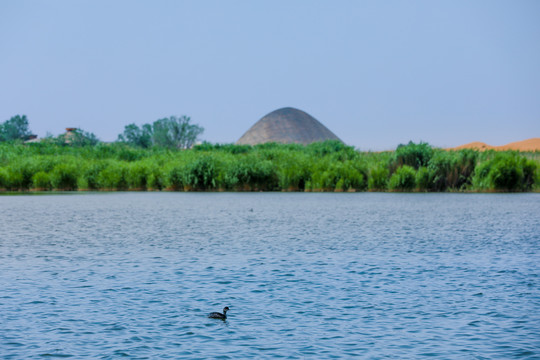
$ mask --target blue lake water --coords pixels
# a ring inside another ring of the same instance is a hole
[[[71,195],[0,196],[0,359],[34,359],[52,357],[71,357],[77,359],[168,359],[251,358],[260,359],[405,358],[479,359],[540,358],[540,194],[403,194],[365,193],[349,194],[281,193],[79,193]],[[231,308],[227,322],[206,318],[207,313],[221,310],[225,305]]]

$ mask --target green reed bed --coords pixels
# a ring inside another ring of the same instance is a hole
[[[433,148],[426,143],[401,145],[393,152],[360,152],[337,141],[329,141],[305,146],[301,145],[266,144],[254,146],[204,143],[189,150],[178,150],[155,147],[145,149],[117,143],[78,147],[48,143],[0,143],[0,191],[54,190],[157,191],[346,191],[420,191],[424,192],[465,191],[489,192],[494,191],[538,191],[540,187],[540,156],[536,153],[505,152],[465,150],[449,151]]]

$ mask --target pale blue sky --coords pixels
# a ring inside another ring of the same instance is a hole
[[[310,113],[346,142],[363,150],[393,149],[400,143],[424,140],[436,146],[454,146],[477,140],[496,145],[540,136],[540,1],[194,1],[42,1],[0,0],[0,122],[16,114],[27,114],[32,131],[43,137],[47,131],[57,135],[72,126],[93,132],[102,140],[111,141],[130,123],[144,124],[169,115],[187,115],[205,128],[204,140],[223,143],[236,141],[250,126],[267,113],[281,107],[292,106]]]

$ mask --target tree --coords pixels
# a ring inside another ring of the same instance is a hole
[[[178,118],[174,116],[157,120],[153,124],[153,143],[156,145],[171,148],[179,148],[183,149],[190,148],[194,145],[198,137],[205,130],[201,126],[194,124],[190,124],[190,118],[186,116],[182,116]]]
[[[167,118],[163,118],[155,121],[152,125],[146,123],[139,128],[136,124],[132,124],[125,126],[124,132],[118,136],[118,141],[124,142],[134,146],[147,148],[153,145],[163,147],[184,149],[193,147],[198,137],[204,130],[201,126],[194,124],[190,124],[190,118],[186,116],[177,117],[172,116]]]
[[[140,128],[135,124],[131,124],[126,126],[125,127],[124,132],[118,136],[118,141],[127,143],[131,145],[146,148],[151,147],[152,143],[153,130],[151,125],[145,124]]]
[[[31,133],[29,129],[28,122],[26,115],[16,115],[11,118],[0,125],[0,141],[23,140],[27,139]]]

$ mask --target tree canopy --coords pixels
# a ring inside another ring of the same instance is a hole
[[[25,140],[31,135],[29,128],[28,121],[26,115],[16,115],[11,118],[0,125],[0,141]]]
[[[153,132],[151,124],[145,124],[140,128],[135,124],[130,124],[125,126],[124,133],[118,136],[118,141],[127,143],[138,147],[147,148],[152,145],[152,138]]]
[[[186,116],[176,117],[175,115],[157,120],[151,125],[146,123],[140,127],[135,124],[130,124],[125,127],[124,132],[118,136],[118,141],[124,142],[139,147],[147,148],[153,145],[163,147],[185,149],[193,147],[199,136],[203,133],[204,128],[196,124],[190,124],[191,119]]]

